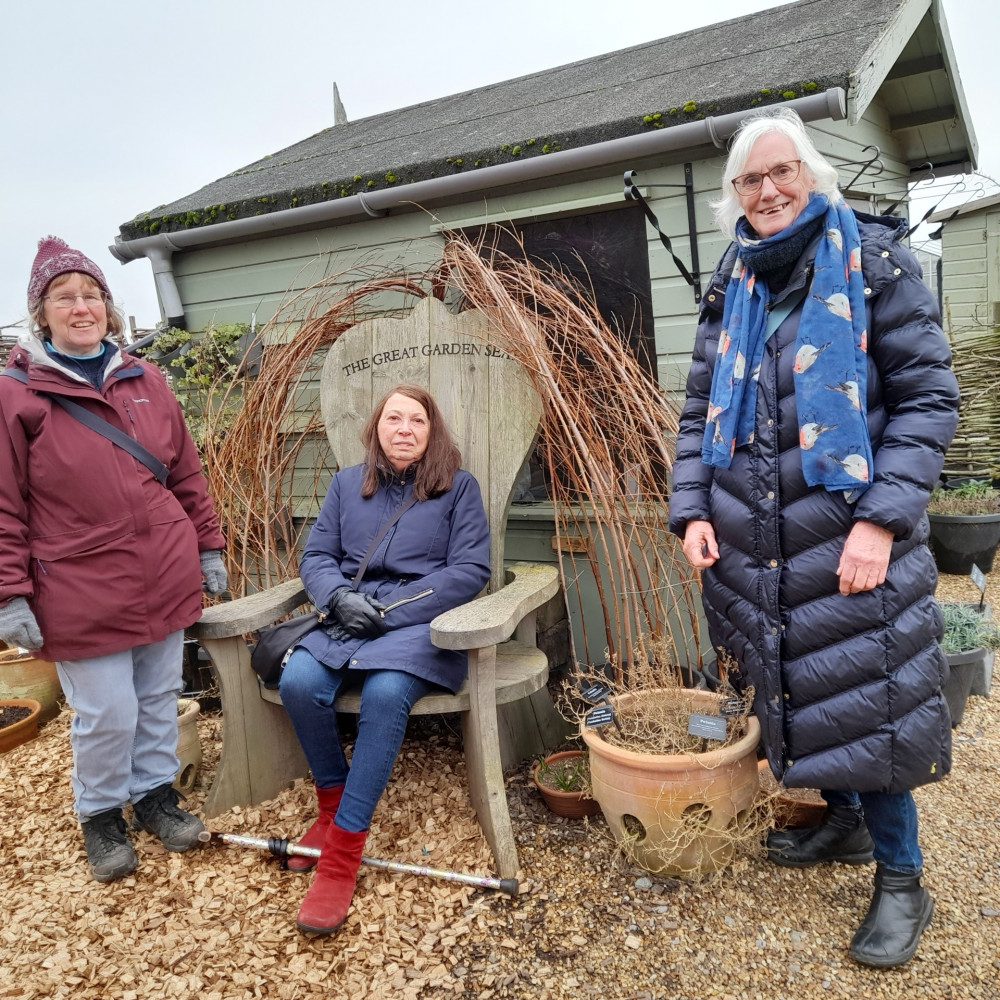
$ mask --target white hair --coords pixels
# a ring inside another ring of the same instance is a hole
[[[828,196],[832,205],[844,200],[838,186],[837,170],[818,152],[798,114],[790,108],[779,107],[762,111],[746,118],[733,137],[723,174],[721,198],[710,203],[718,229],[730,239],[734,239],[736,223],[744,213],[732,181],[744,170],[754,144],[765,135],[776,133],[786,137],[793,143],[802,167],[814,181],[813,190]]]

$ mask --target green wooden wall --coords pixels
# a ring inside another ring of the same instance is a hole
[[[989,208],[960,215],[946,224],[943,233],[942,258],[942,294],[944,302],[944,324],[953,344],[960,342],[964,336],[981,331],[984,327],[997,325],[1000,316],[1000,203]]]

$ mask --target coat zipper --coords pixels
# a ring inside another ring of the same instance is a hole
[[[428,589],[417,594],[397,601],[382,608],[379,615],[384,618],[386,613],[398,607],[427,596],[433,594],[433,589]]]

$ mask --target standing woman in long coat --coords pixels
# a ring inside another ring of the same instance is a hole
[[[289,658],[280,682],[281,696],[307,758],[316,788],[319,815],[298,843],[321,848],[316,876],[299,909],[296,925],[305,932],[330,933],[346,920],[368,829],[404,737],[409,711],[420,698],[434,690],[458,691],[468,670],[466,653],[434,647],[428,624],[437,616],[475,598],[489,580],[489,528],[478,483],[461,465],[461,456],[433,398],[421,387],[399,384],[378,403],[361,433],[367,456],[362,464],[341,470],[334,476],[299,563],[302,580],[313,604],[327,613],[327,627],[309,632]],[[344,684],[354,682],[362,687],[357,736],[349,764],[337,731],[335,701]],[[311,859],[291,859],[289,867],[303,871],[312,866]]]
[[[715,220],[733,242],[723,256],[704,296],[678,437],[670,520],[691,565],[702,571],[703,601],[713,645],[734,655],[753,692],[771,771],[788,786],[820,788],[830,808],[820,827],[768,838],[770,860],[799,868],[827,861],[876,864],[874,895],[849,951],[864,964],[891,966],[909,961],[931,916],[934,903],[924,886],[913,787],[942,778],[950,768],[950,718],[940,687],[947,667],[939,642],[943,622],[933,596],[938,575],[927,543],[926,505],[957,423],[959,397],[935,298],[921,280],[919,266],[902,242],[903,220],[855,214],[839,194],[836,170],[818,153],[797,114],[786,109],[749,118],[736,137],[726,164]]]

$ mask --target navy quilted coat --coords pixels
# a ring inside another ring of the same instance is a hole
[[[794,346],[801,306],[796,307],[768,340],[760,374],[754,443],[738,449],[728,470],[703,465],[700,453],[726,287],[736,250],[731,245],[713,276],[704,298],[681,420],[670,509],[671,529],[682,537],[688,520],[711,520],[719,543],[720,559],[702,574],[704,607],[713,645],[731,651],[755,689],[755,706],[772,771],[789,786],[897,793],[940,778],[950,769],[950,718],[940,687],[948,666],[938,644],[943,623],[933,594],[938,574],[929,549],[926,505],[957,424],[959,395],[934,296],[921,281],[918,262],[900,242],[902,220],[859,215],[868,320],[868,421],[874,459],[873,483],[852,506],[842,494],[807,486],[802,476],[793,381]],[[855,519],[867,520],[894,532],[886,583],[869,592],[840,595],[836,571],[846,538]],[[811,250],[806,252],[777,302],[812,282]]]
[[[393,669],[405,671],[456,692],[469,670],[466,652],[439,648],[431,642],[429,623],[439,615],[476,598],[490,577],[490,534],[479,485],[469,472],[459,469],[448,492],[414,504],[392,526],[372,556],[358,589],[390,607],[383,616],[388,632],[376,638],[331,639],[322,629],[308,634],[300,644],[330,667],[362,670]],[[316,608],[326,608],[336,588],[350,584],[380,528],[413,491],[413,471],[390,478],[387,474],[375,494],[366,500],[361,494],[364,467],[359,465],[340,470],[333,478],[316,523],[311,530],[300,563],[300,576]]]

